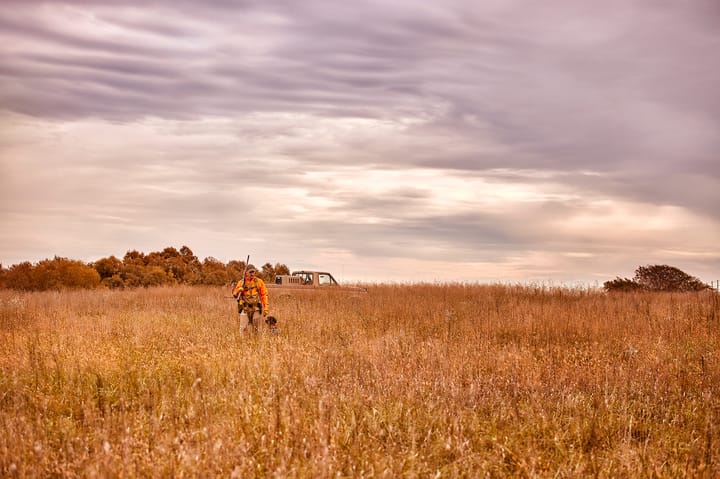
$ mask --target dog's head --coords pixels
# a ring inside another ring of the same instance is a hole
[[[273,316],[267,316],[265,319],[266,324],[271,327],[276,326],[277,324],[277,319]]]

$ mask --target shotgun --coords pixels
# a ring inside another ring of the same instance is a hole
[[[242,275],[242,289],[239,291],[237,296],[232,296],[239,300],[240,295],[242,290],[244,290],[245,286],[246,276],[247,270],[248,268],[250,255],[248,255],[246,259],[244,269]],[[235,286],[233,286],[234,290]]]

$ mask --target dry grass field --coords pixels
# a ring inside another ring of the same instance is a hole
[[[543,286],[457,285],[373,285],[364,296],[330,293],[271,297],[271,310],[280,320],[280,335],[244,335],[238,330],[236,311],[226,289],[181,287],[127,291],[79,291],[43,293],[0,292],[0,477],[291,477],[314,478],[345,477],[720,477],[720,305],[713,294],[607,294]]]

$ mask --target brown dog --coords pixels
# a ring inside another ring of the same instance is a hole
[[[277,324],[277,320],[274,316],[270,315],[265,318],[266,325],[267,324],[271,334],[277,335],[278,333]]]

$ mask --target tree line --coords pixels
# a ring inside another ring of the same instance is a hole
[[[235,260],[224,263],[212,257],[207,257],[201,262],[188,246],[183,246],[178,250],[173,247],[168,247],[158,252],[144,253],[134,250],[128,251],[122,259],[111,256],[89,263],[56,256],[52,259],[46,259],[34,264],[27,261],[4,268],[0,263],[0,288],[34,291],[56,290],[70,288],[126,288],[168,285],[226,285],[241,278],[246,266],[245,261]],[[276,276],[290,273],[289,268],[283,264],[266,263],[258,269],[258,276],[267,282],[274,282]]]
[[[34,291],[56,290],[68,288],[126,288],[168,285],[226,285],[241,278],[246,266],[245,261],[235,260],[224,263],[212,257],[207,257],[201,262],[188,246],[183,246],[178,250],[173,247],[167,247],[161,251],[145,254],[136,250],[128,251],[122,259],[111,256],[89,263],[56,256],[52,259],[46,259],[34,264],[27,261],[5,268],[0,263],[0,288]],[[603,284],[605,290],[611,292],[654,291],[681,292],[706,290],[709,286],[677,268],[666,265],[648,265],[637,268],[633,279],[619,277]],[[289,268],[284,264],[265,263],[258,271],[258,276],[267,282],[274,282],[277,275],[291,274]]]

